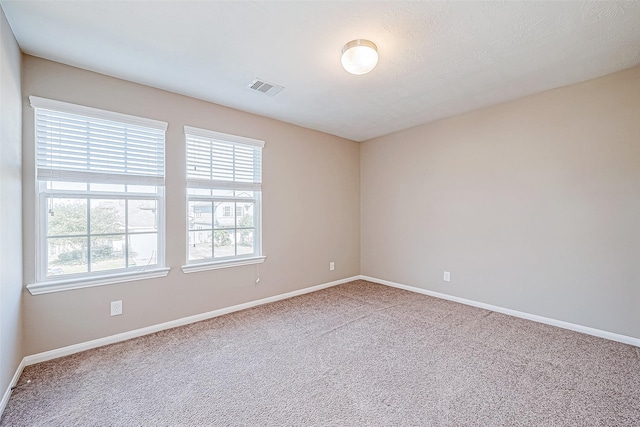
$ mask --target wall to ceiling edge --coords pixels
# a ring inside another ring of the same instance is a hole
[[[0,6],[0,184],[0,350],[0,393],[6,393],[23,356],[22,287],[23,282],[21,265],[22,261],[21,153],[22,141],[21,113],[22,109],[21,96],[21,53],[3,11]],[[4,394],[2,404],[6,403],[8,394]],[[4,407],[0,404],[0,413]]]
[[[32,296],[26,292],[24,299],[25,354],[29,355],[125,332],[358,275],[360,259],[359,170],[359,144],[352,141],[172,93],[30,56],[23,55],[23,197],[25,232],[24,237],[24,283],[33,283],[35,266],[34,201],[34,120],[28,97],[32,95],[169,122],[166,137],[166,195],[167,265],[171,270],[168,277]],[[186,211],[184,125],[188,125],[267,141],[263,153],[263,251],[267,258],[263,264],[184,274],[179,267],[185,264],[186,240]],[[110,301],[123,300],[123,316],[110,317]],[[336,271],[329,271],[329,261],[335,261]]]
[[[628,336],[640,339],[640,93],[640,66],[621,72],[363,142],[361,148],[361,274],[373,277]],[[443,271],[451,272],[451,282],[443,282]]]

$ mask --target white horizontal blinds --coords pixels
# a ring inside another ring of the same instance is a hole
[[[85,109],[90,113],[98,112],[101,114],[87,115],[64,111],[71,104],[59,103],[63,111],[38,107],[38,99],[32,98],[32,104],[35,108],[37,177],[40,180],[132,184],[163,186],[164,182],[165,133],[166,125],[152,123],[154,127],[144,126],[134,122],[144,120],[111,112],[116,119],[131,119],[125,122],[103,118],[111,113],[74,105],[75,111]],[[47,105],[51,104],[55,107],[56,101],[45,100]]]
[[[262,149],[265,142],[246,138],[193,128],[185,127],[187,151],[187,185],[191,188],[209,188],[260,191],[262,179]]]

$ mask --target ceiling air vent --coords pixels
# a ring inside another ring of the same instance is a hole
[[[267,82],[256,77],[248,87],[250,89],[255,91],[260,92],[272,97],[282,90],[285,87]]]

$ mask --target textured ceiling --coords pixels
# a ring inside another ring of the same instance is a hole
[[[33,55],[190,96],[360,141],[467,111],[612,73],[640,64],[640,2],[514,2],[417,2],[321,1],[278,2],[92,1],[0,1],[23,52]],[[367,38],[378,44],[380,60],[377,68],[365,76],[354,76],[343,71],[340,62],[341,47],[354,38]],[[284,90],[272,98],[245,88],[256,77],[285,86]]]

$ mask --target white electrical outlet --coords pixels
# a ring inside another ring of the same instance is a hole
[[[444,271],[443,281],[444,280],[446,282],[450,282],[450,272],[446,271]]]
[[[121,315],[123,312],[123,305],[122,300],[118,300],[120,301],[112,301],[111,304],[111,316]]]
[[[334,271],[335,269],[335,262],[331,261],[333,262],[330,262],[330,266],[329,267],[330,271]]]

